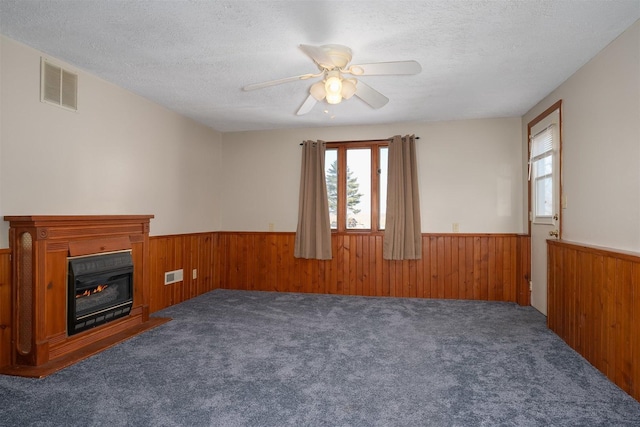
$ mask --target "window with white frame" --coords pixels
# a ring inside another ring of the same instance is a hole
[[[530,153],[530,178],[533,183],[533,195],[532,199],[533,207],[533,220],[537,223],[552,223],[554,201],[553,198],[553,158],[555,125],[550,125],[532,137]]]

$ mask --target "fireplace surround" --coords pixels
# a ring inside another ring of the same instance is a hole
[[[12,286],[11,365],[0,369],[0,373],[32,377],[43,377],[140,333],[166,322],[171,319],[149,317],[149,223],[153,215],[119,215],[95,216],[4,216],[10,224],[9,235],[12,263]],[[73,292],[74,301],[70,301],[69,280],[83,292],[89,291],[93,297],[85,299]],[[95,282],[107,279],[104,295],[97,295]],[[96,271],[82,277],[88,266],[97,267]],[[68,310],[68,305],[73,311],[73,322]]]

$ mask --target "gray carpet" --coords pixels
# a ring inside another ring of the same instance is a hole
[[[481,426],[640,426],[640,404],[614,385],[547,328],[544,317],[534,309],[507,303],[358,297],[217,290],[157,313],[175,320],[41,380],[0,376],[0,426]]]

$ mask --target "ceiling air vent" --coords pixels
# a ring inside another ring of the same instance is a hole
[[[63,107],[70,110],[77,111],[77,89],[78,75],[53,64],[42,58],[41,61],[41,101]]]

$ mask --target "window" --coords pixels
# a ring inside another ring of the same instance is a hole
[[[554,208],[553,191],[553,149],[554,135],[553,137],[554,126],[551,125],[532,137],[530,166],[531,168],[530,177],[533,181],[533,204],[534,222],[541,223],[551,223]]]
[[[327,143],[325,158],[325,174],[327,185],[330,219],[332,230],[340,232],[349,231],[378,231],[384,229],[386,206],[387,167],[388,149],[388,140],[382,141],[367,141]]]

